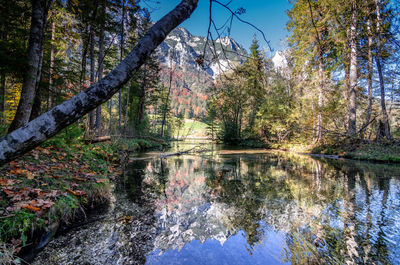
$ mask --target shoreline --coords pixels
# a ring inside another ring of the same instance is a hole
[[[165,145],[155,141],[140,139],[122,140],[111,143],[79,144],[60,146],[50,144],[37,148],[18,159],[0,168],[0,237],[0,264],[25,264],[32,261],[36,256],[53,238],[74,228],[95,221],[110,208],[113,186],[116,179],[123,174],[125,164],[130,153],[148,150]]]

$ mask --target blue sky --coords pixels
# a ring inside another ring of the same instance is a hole
[[[229,6],[232,10],[236,10],[241,7],[246,8],[246,13],[240,16],[241,18],[253,24],[263,31],[267,39],[275,51],[285,49],[284,42],[287,35],[286,27],[287,17],[286,12],[291,6],[287,0],[233,0]],[[186,28],[194,35],[205,36],[207,33],[208,24],[209,0],[200,0],[198,7],[194,12],[190,18],[181,25]],[[140,6],[149,8],[152,12],[151,13],[152,20],[156,21],[178,4],[181,0],[159,0],[157,5],[156,0],[142,0]],[[230,36],[247,49],[250,47],[254,34],[258,32],[251,27],[236,20],[233,24]],[[213,16],[217,26],[222,26],[229,17],[229,12],[215,3],[213,3]],[[260,46],[267,51],[267,45],[262,39],[261,35],[257,34]],[[227,0],[219,0],[224,3],[230,2]]]

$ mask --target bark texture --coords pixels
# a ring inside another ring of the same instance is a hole
[[[28,65],[27,70],[24,76],[23,84],[20,99],[15,117],[9,128],[9,132],[10,132],[24,125],[29,121],[35,96],[35,90],[37,79],[40,74],[41,58],[43,47],[43,38],[50,0],[33,0],[32,5],[32,14],[28,50]]]
[[[377,20],[377,24],[376,28],[377,32],[377,52],[376,61],[377,69],[379,77],[380,91],[381,105],[381,109],[383,121],[384,129],[385,136],[387,140],[391,140],[392,139],[390,131],[390,127],[389,120],[386,108],[385,97],[385,89],[383,73],[383,67],[381,63],[381,53],[382,49],[381,34],[381,16],[379,2],[378,0],[375,0],[376,8]]]
[[[95,33],[93,23],[90,27],[90,83],[91,85],[95,83],[95,53],[94,51],[95,47],[94,41],[95,43]],[[89,131],[91,131],[94,129],[95,123],[95,116],[94,111],[91,111],[89,115]]]
[[[372,26],[371,17],[369,17],[367,23],[368,43],[368,77],[367,75],[368,83],[368,105],[366,115],[366,119],[363,131],[361,132],[364,133],[365,131],[367,126],[370,122],[371,116],[372,105],[373,79],[372,81],[373,73],[373,57],[372,53],[373,47],[373,41]]]
[[[3,73],[1,73],[0,76],[0,124],[4,124],[5,123],[4,119],[5,95],[6,77],[7,76]]]
[[[156,48],[166,37],[171,31],[190,16],[197,6],[198,0],[183,0],[177,7],[161,19],[154,25],[150,29],[121,63],[99,82],[92,85],[86,90],[50,110],[24,126],[12,132],[4,137],[0,138],[0,165],[12,160],[22,154],[26,153],[56,134],[61,130],[76,121],[81,117],[109,99],[128,81]]]
[[[348,132],[347,130],[348,135],[356,135],[356,118],[357,96],[356,90],[357,88],[357,29],[357,6],[356,1],[353,1],[352,6],[351,12],[350,29],[350,62],[349,85],[349,97],[348,120]]]
[[[99,46],[98,65],[98,72],[97,76],[99,82],[103,78],[104,60],[103,62],[104,56],[104,49],[105,29],[105,22],[103,21],[101,25],[100,32]],[[96,109],[96,126],[97,136],[101,136],[102,132],[102,108],[100,104]],[[106,7],[105,8],[105,3],[103,0],[102,5],[102,16],[104,16]]]
[[[54,64],[55,58],[55,49],[54,45],[55,39],[55,22],[53,18],[53,21],[51,25],[51,42],[50,57],[49,76],[49,93],[48,104],[48,108],[52,108],[55,106],[56,100],[56,89],[53,83],[54,82],[53,77],[55,62]]]
[[[146,68],[144,68],[142,74],[142,81],[140,89],[139,104],[138,112],[137,117],[138,117],[137,120],[138,125],[139,125],[143,122],[144,118],[145,110],[146,92],[146,77],[147,71],[146,73]]]

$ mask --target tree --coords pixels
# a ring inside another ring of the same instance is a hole
[[[171,31],[190,16],[197,6],[199,0],[182,0],[179,5],[156,23],[138,43],[122,62],[100,81],[90,86],[89,88],[45,113],[22,127],[12,132],[0,139],[0,164],[3,164],[31,150],[59,132],[62,129],[73,123],[81,117],[109,99],[114,94],[128,81],[150,55],[153,50],[164,40],[167,35]]]
[[[101,19],[100,31],[99,44],[98,65],[98,71],[97,75],[99,81],[103,78],[104,60],[104,49],[105,27],[106,5],[106,0],[103,0],[101,4],[101,11],[100,15]],[[101,137],[102,131],[102,122],[101,111],[102,113],[101,105],[98,105],[96,109],[96,127],[97,135]]]
[[[294,6],[288,13],[289,18],[288,29],[291,33],[289,38],[290,54],[293,64],[293,78],[297,79],[296,84],[297,93],[299,93],[301,107],[299,110],[303,112],[305,117],[312,116],[304,123],[311,124],[313,133],[314,142],[319,142],[322,137],[322,129],[325,125],[323,119],[323,111],[328,97],[329,87],[328,88],[330,74],[342,60],[338,59],[339,47],[335,40],[339,39],[337,31],[337,23],[332,12],[331,1],[325,0],[316,1],[306,0],[300,0],[295,2]]]
[[[382,115],[384,127],[384,133],[388,141],[392,139],[390,131],[390,127],[389,120],[386,108],[385,97],[386,97],[385,93],[385,89],[383,73],[383,67],[381,63],[381,59],[383,58],[382,41],[382,26],[381,5],[379,0],[375,0],[376,14],[376,30],[377,54],[375,58],[379,79],[380,91],[380,98]]]
[[[250,58],[247,59],[243,66],[237,68],[238,74],[246,77],[246,85],[244,88],[249,94],[249,104],[251,107],[247,126],[246,131],[249,137],[252,137],[254,134],[254,126],[256,118],[256,115],[259,109],[264,95],[265,89],[265,71],[266,69],[264,61],[264,57],[259,48],[258,41],[255,35],[253,41],[250,47]]]
[[[32,5],[32,14],[28,50],[28,65],[24,76],[24,80],[22,88],[21,97],[14,119],[9,128],[9,132],[10,132],[24,125],[29,121],[35,97],[36,87],[41,75],[41,71],[43,56],[43,39],[46,26],[48,10],[52,1],[50,0],[33,0]]]
[[[358,46],[357,39],[358,35],[357,31],[358,21],[358,7],[357,0],[352,0],[350,4],[351,4],[351,15],[349,29],[348,39],[350,52],[350,56],[349,83],[349,95],[348,118],[348,127],[347,131],[348,135],[353,136],[357,133],[356,120],[357,104],[357,100],[358,68]]]

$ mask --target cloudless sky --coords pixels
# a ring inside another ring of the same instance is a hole
[[[246,13],[240,16],[244,20],[248,21],[256,26],[265,33],[266,39],[270,41],[271,46],[274,50],[273,55],[275,51],[282,50],[286,47],[284,43],[288,34],[286,30],[287,16],[286,11],[290,9],[291,5],[288,0],[233,0],[228,6],[234,11],[241,7],[246,8]],[[206,36],[208,27],[209,7],[209,0],[199,0],[199,5],[190,18],[180,25],[188,30],[192,34],[198,36]],[[259,44],[266,52],[269,51],[266,43],[256,29],[235,19],[231,31],[231,37],[234,39],[246,49],[250,47],[254,34],[257,33],[257,37]],[[151,11],[151,17],[153,21],[156,21],[175,7],[181,0],[141,0],[140,5],[147,8]],[[224,8],[213,2],[213,17],[218,27],[222,26],[229,17],[230,13]],[[220,0],[221,3],[228,3],[228,0]]]

